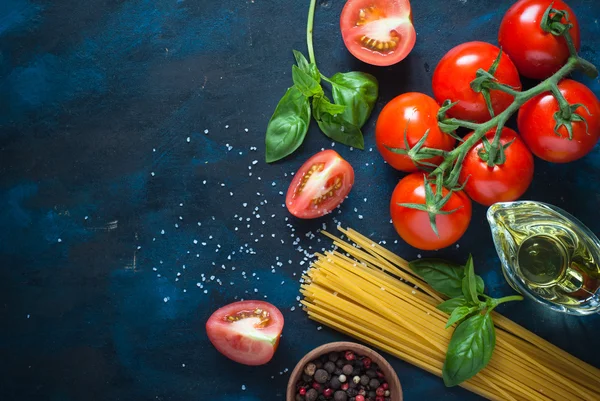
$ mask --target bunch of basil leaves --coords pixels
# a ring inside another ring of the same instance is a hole
[[[268,124],[266,134],[266,161],[270,163],[281,159],[293,153],[304,141],[312,115],[325,135],[335,141],[360,149],[364,149],[364,141],[361,129],[369,117],[378,96],[378,82],[372,75],[361,72],[336,73],[330,79],[321,74],[314,63],[309,63],[302,53],[293,50],[297,65],[292,66],[293,86],[289,88],[279,102]],[[321,85],[321,79],[330,84],[334,103],[326,96]]]
[[[445,385],[449,387],[457,385],[474,376],[488,364],[492,356],[496,340],[495,330],[491,314],[494,308],[500,304],[505,302],[524,299],[520,296],[509,296],[498,299],[492,298],[484,294],[485,287],[483,279],[474,273],[474,265],[470,255],[467,264],[463,266],[439,259],[421,259],[409,263],[410,268],[427,282],[434,289],[450,298],[436,307],[449,315],[446,329],[458,322],[448,347],[442,373]]]

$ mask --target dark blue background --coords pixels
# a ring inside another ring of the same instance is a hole
[[[365,125],[366,151],[334,146],[354,166],[357,184],[338,214],[310,222],[289,218],[278,191],[286,191],[292,173],[314,152],[333,145],[312,125],[306,142],[294,156],[274,165],[265,165],[263,139],[266,124],[280,96],[291,83],[292,48],[305,50],[305,24],[308,1],[287,2],[268,0],[62,0],[4,0],[0,1],[0,398],[4,400],[282,400],[290,371],[304,353],[318,345],[347,337],[309,321],[297,304],[300,273],[308,266],[304,253],[331,247],[323,236],[309,237],[325,224],[332,230],[335,219],[387,244],[406,259],[428,255],[399,242],[387,215],[389,196],[401,175],[384,164],[374,147],[374,117]],[[512,1],[474,0],[413,0],[413,11],[418,37],[415,49],[403,63],[386,69],[364,65],[348,54],[339,35],[338,20],[343,1],[320,0],[316,9],[315,42],[317,63],[324,74],[353,70],[369,71],[380,79],[381,93],[374,115],[394,96],[407,91],[431,92],[430,80],[436,63],[448,49],[466,40],[495,41],[499,21]],[[262,367],[244,367],[225,359],[212,348],[205,335],[204,323],[214,309],[241,297],[266,299],[282,309],[286,322],[281,346],[272,362]],[[537,160],[535,178],[525,197],[555,204],[571,212],[599,234],[600,156],[597,147],[591,155],[570,165],[553,165]],[[596,366],[600,366],[597,344],[600,317],[576,318],[551,312],[528,301],[505,306],[502,312],[543,337]],[[483,275],[493,296],[512,293],[502,277],[482,207],[475,207],[471,226],[459,244],[436,254],[461,262],[472,251],[478,272]],[[407,400],[477,400],[475,396],[459,388],[445,389],[441,380],[390,356],[402,382]],[[582,26],[582,56],[600,65],[600,4],[595,0],[570,0]],[[599,81],[583,80],[599,95]]]

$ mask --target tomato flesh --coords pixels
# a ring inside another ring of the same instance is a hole
[[[519,110],[517,122],[522,138],[535,156],[547,161],[557,163],[564,163],[576,160],[586,155],[594,148],[600,137],[600,102],[593,92],[583,84],[573,80],[566,79],[558,83],[558,88],[570,105],[581,104],[586,107],[578,107],[575,112],[586,119],[587,123],[580,121],[572,123],[573,136],[570,140],[567,129],[562,125],[558,130],[558,135],[554,131],[555,125],[554,114],[559,111],[559,105],[555,98],[549,93],[543,93],[525,103]]]
[[[286,205],[291,214],[299,218],[310,219],[322,216],[330,212],[343,202],[353,186],[354,180],[354,171],[350,164],[346,161],[336,152],[332,150],[325,150],[316,154],[303,164],[294,177],[288,189],[286,197]]]
[[[511,144],[504,150],[505,158],[504,163],[491,167],[480,157],[480,153],[485,153],[485,147],[480,139],[468,152],[463,162],[460,177],[460,182],[465,184],[464,190],[469,196],[474,201],[487,206],[497,202],[504,202],[513,201],[522,196],[532,182],[534,169],[534,163],[532,154],[514,130],[507,128],[503,128],[500,139],[500,145],[505,146]],[[485,134],[488,141],[492,144],[495,134],[495,128]],[[474,134],[470,133],[464,139],[465,141]]]
[[[396,230],[403,240],[413,247],[424,250],[434,250],[447,247],[459,240],[465,232],[471,220],[472,208],[471,201],[463,191],[457,191],[452,194],[449,200],[443,207],[441,211],[450,211],[456,209],[453,213],[436,215],[436,223],[439,235],[436,235],[431,226],[428,213],[420,210],[400,206],[399,203],[425,204],[425,196],[424,177],[422,173],[413,173],[400,180],[393,193],[390,204],[390,210],[393,224]],[[443,187],[442,196],[448,195],[448,190]],[[436,192],[436,186],[432,184],[432,190]]]
[[[476,72],[480,69],[489,70],[498,56],[500,49],[492,44],[474,41],[461,44],[450,50],[439,62],[434,72],[432,84],[435,100],[441,104],[447,99],[459,103],[447,111],[448,116],[460,119],[482,123],[491,119],[483,94],[475,92],[469,84],[476,78]],[[518,72],[511,59],[503,52],[495,76],[499,82],[510,86],[516,90],[521,90],[521,84]],[[493,109],[496,115],[505,110],[514,100],[510,94],[496,90],[490,90],[490,96]]]
[[[373,65],[387,66],[397,63],[406,57],[414,46],[416,39],[416,33],[412,24],[410,4],[408,0],[349,0],[343,8],[340,19],[340,26],[344,42],[350,53],[360,60]]]
[[[572,9],[561,0],[520,0],[510,7],[503,18],[500,26],[498,40],[501,47],[510,57],[521,74],[532,79],[545,79],[560,69],[566,62],[570,54],[567,43],[563,37],[559,37],[544,31],[541,26],[543,15],[551,3],[554,9],[568,11],[569,22],[574,26],[569,30],[577,51],[580,47],[580,31],[577,19]],[[566,18],[561,21],[566,23]]]
[[[412,172],[417,171],[418,167],[409,156],[392,152],[387,148],[406,149],[405,136],[410,148],[414,147],[427,131],[429,131],[424,146],[430,148],[435,148],[448,151],[452,149],[455,143],[455,139],[439,129],[437,122],[437,114],[440,107],[433,98],[421,93],[412,92],[400,95],[390,101],[382,110],[378,118],[376,126],[376,146],[386,162],[399,171]],[[439,164],[443,158],[436,157],[422,161],[429,163]]]
[[[262,301],[241,301],[224,306],[213,313],[206,324],[206,329],[209,339],[218,351],[233,361],[247,365],[262,365],[271,360],[278,345],[284,322],[281,312],[272,304]]]

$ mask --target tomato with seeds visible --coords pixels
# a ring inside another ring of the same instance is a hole
[[[343,8],[340,19],[341,32],[345,45],[352,55],[362,61],[372,65],[381,66],[388,66],[399,62],[405,58],[414,47],[416,39],[416,33],[412,23],[411,8],[409,0],[348,0]]]
[[[284,323],[283,314],[273,305],[263,301],[250,301],[234,302],[219,309],[212,314],[206,324],[206,331],[210,341],[218,351],[230,359],[239,363],[252,366],[265,364],[271,360],[278,346]]]
[[[288,189],[286,197],[286,205],[291,214],[299,218],[310,219],[322,216],[330,212],[343,202],[354,184],[354,171],[351,165],[336,152],[332,150],[325,150],[316,154],[303,164],[295,175]]]

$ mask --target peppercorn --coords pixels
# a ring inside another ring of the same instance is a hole
[[[348,365],[343,366],[342,371],[342,373],[346,375],[350,375],[352,374],[354,369],[351,365],[347,364]]]
[[[309,389],[306,393],[306,397],[305,395],[306,401],[316,401],[318,397],[318,391],[314,389]]]
[[[346,351],[345,355],[345,359],[349,361],[351,361],[355,359],[355,354],[351,351]]]
[[[334,394],[334,401],[347,401],[347,399],[348,397],[346,392],[342,391],[336,391]]]
[[[315,382],[312,383],[313,390],[314,389],[318,391],[321,390],[321,385],[315,381]]]
[[[361,382],[361,377],[359,376],[354,376],[352,380],[355,384],[357,384]]]
[[[341,373],[338,377],[339,382],[341,383],[345,383],[347,379],[346,375],[342,374]]]
[[[345,391],[349,389],[349,384],[346,382],[342,384],[341,389]]]
[[[331,374],[332,373],[335,371],[336,367],[334,363],[330,361],[329,361],[325,363],[323,367],[327,372]]]
[[[323,391],[323,395],[327,398],[330,398],[333,394],[333,390],[331,388],[327,388]]]
[[[317,359],[318,360],[314,360],[313,362],[315,365],[317,370],[318,369],[319,369],[323,367],[323,363],[321,361]]]
[[[300,396],[301,395],[305,395],[306,393],[306,388],[302,387],[301,387],[298,392]]]
[[[376,371],[375,371],[371,369],[370,369],[365,372],[365,373],[369,378],[373,378],[377,377],[377,375]]]
[[[379,368],[378,364],[373,362],[372,361],[371,366],[370,368],[374,370],[378,370]]]
[[[375,401],[385,401],[384,397],[382,396],[377,396],[375,399]]]
[[[353,388],[350,388],[346,391],[349,397],[354,397],[358,394],[358,390],[357,390]]]
[[[379,396],[383,396],[385,393],[385,389],[382,387],[378,387],[376,390],[376,395]]]
[[[376,374],[378,378],[382,379],[384,378],[384,374],[382,372],[378,370],[377,372],[376,370]]]
[[[379,387],[380,385],[380,384],[379,380],[375,379],[371,379],[369,382],[369,386],[371,389],[375,389]]]
[[[319,369],[315,371],[314,377],[316,382],[322,384],[324,384],[328,379],[329,375],[327,371],[323,369]]]
[[[387,397],[389,397],[391,393],[389,390],[385,390],[384,396],[385,395]]]
[[[314,375],[316,370],[316,365],[313,363],[311,362],[307,364],[304,369],[304,373],[309,376],[313,376]]]
[[[336,368],[333,373],[334,375],[338,375],[338,376],[342,374],[342,372],[343,374],[342,369],[336,367]]]
[[[356,401],[365,401],[365,397],[362,395],[357,395],[356,397]]]
[[[305,401],[305,397],[301,395],[297,394],[296,393],[295,400],[296,401]]]
[[[386,382],[385,381],[382,385],[382,387],[385,389],[383,390],[387,390],[389,388],[389,384]]]
[[[336,362],[339,358],[339,353],[337,352],[330,352],[328,355],[328,357],[329,361]]]
[[[374,398],[378,395],[376,395],[375,391],[369,391],[368,394],[368,398],[371,400],[376,399]]]
[[[362,372],[362,370],[358,367],[354,367],[353,371],[353,375],[360,375]]]
[[[328,355],[324,354],[319,357],[320,361],[324,364],[328,361]]]
[[[369,384],[370,378],[366,375],[364,375],[360,377],[359,381],[361,385],[366,386]]]
[[[364,389],[360,389],[358,394],[364,396],[366,395],[366,391]]]
[[[366,357],[361,360],[363,361],[361,361],[365,369],[369,369],[371,367],[372,363],[371,359]]]
[[[330,385],[333,390],[337,390],[341,387],[341,383],[339,379],[339,377],[335,376],[331,378]]]

